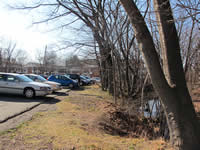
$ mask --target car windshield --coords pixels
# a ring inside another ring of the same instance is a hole
[[[91,79],[96,80],[100,80],[100,78],[98,77],[94,77]]]
[[[80,78],[85,80],[87,79],[83,76],[79,76],[82,77]]]
[[[71,77],[68,75],[63,75],[65,76],[69,78]]]
[[[33,80],[29,78],[24,75],[20,75],[16,76],[18,77],[20,81],[25,82],[33,82]]]
[[[68,77],[70,76],[65,75],[63,76],[69,80],[70,80],[72,79]]]
[[[38,74],[37,79],[41,81],[41,82],[45,82],[46,80],[46,79],[39,75]]]

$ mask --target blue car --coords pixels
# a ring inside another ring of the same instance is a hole
[[[74,80],[73,80],[70,78],[64,75],[52,75],[48,77],[48,81],[53,81],[59,83],[63,86],[70,86],[68,87],[72,88],[78,87],[78,82]]]

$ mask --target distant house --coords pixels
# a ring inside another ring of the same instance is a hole
[[[23,65],[18,63],[13,59],[12,58],[10,62],[9,60],[9,62],[4,59],[2,59],[0,65],[0,72],[9,72],[16,73],[20,73],[24,71],[24,66]]]
[[[42,65],[38,63],[33,62],[29,62],[29,63],[25,65],[24,69],[25,71],[23,72],[27,73],[42,74],[48,74],[46,75],[54,74],[58,74],[58,73],[62,74],[66,73],[66,67],[64,66],[60,66],[56,65],[52,66],[51,65],[47,66]]]
[[[24,67],[24,73],[29,73],[40,74],[42,69],[41,65],[38,63],[32,62],[27,63]]]
[[[85,59],[84,60],[80,60],[79,63],[69,63],[65,66],[61,65],[50,65],[46,66],[39,63],[34,62],[30,62],[25,65],[17,64],[18,63],[9,64],[9,69],[5,62],[0,65],[0,72],[7,72],[24,73],[43,74],[48,74],[46,75],[55,74],[59,74],[72,73],[83,74],[91,76],[99,76],[99,69],[95,59]]]
[[[70,73],[85,74],[91,76],[99,76],[99,68],[97,64],[95,59],[83,59],[82,61],[81,59],[79,63],[72,63],[74,62],[66,64],[66,73]]]

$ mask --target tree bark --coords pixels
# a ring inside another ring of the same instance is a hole
[[[148,29],[143,17],[135,4],[132,0],[120,0],[120,1],[127,13],[134,29],[139,46],[142,53],[149,73],[154,87],[161,99],[162,103],[165,113],[170,132],[170,139],[172,143],[176,149],[187,150],[195,150],[199,149],[200,145],[200,126],[198,121],[196,115],[192,102],[191,98],[188,91],[185,79],[180,53],[180,49],[179,42],[171,10],[170,4],[168,0],[154,0],[155,8],[158,9],[162,8],[161,10],[166,13],[162,13],[159,11],[156,12],[158,21],[160,23],[159,32],[161,39],[162,47],[164,50],[163,57],[165,57],[165,67],[166,77],[163,71],[160,64],[158,55],[155,48],[152,37]],[[165,21],[165,19],[169,19],[170,23]]]

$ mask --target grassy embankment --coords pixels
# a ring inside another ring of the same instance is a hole
[[[106,150],[156,150],[167,149],[166,144],[163,140],[159,139],[155,140],[150,140],[143,138],[132,138],[134,137],[116,135],[109,134],[100,129],[99,124],[101,120],[109,110],[109,109],[113,109],[111,105],[112,98],[105,92],[101,91],[99,87],[94,85],[95,86],[86,87],[86,89],[81,91],[71,91],[68,96],[62,98],[60,102],[56,104],[57,108],[57,111],[42,112],[38,113],[29,121],[20,125],[17,129],[8,131],[1,134],[0,139],[8,142],[6,146],[5,143],[3,145],[0,145],[0,150],[1,148],[30,149],[64,149],[99,150],[101,149]]]

